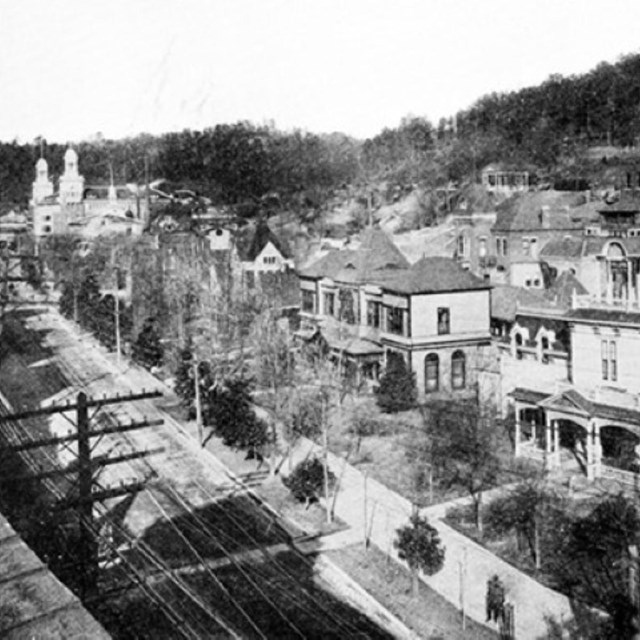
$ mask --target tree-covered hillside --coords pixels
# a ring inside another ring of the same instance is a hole
[[[219,204],[258,203],[268,195],[278,206],[322,210],[337,190],[346,185],[363,187],[382,182],[404,186],[419,185],[426,188],[474,179],[479,168],[490,162],[503,161],[538,169],[553,176],[561,164],[572,167],[588,146],[605,143],[622,146],[633,145],[640,137],[640,54],[633,54],[613,64],[603,63],[587,74],[572,77],[552,76],[539,86],[508,93],[487,95],[449,119],[441,119],[436,128],[425,118],[407,117],[398,125],[362,142],[342,134],[320,135],[299,131],[283,132],[267,126],[248,123],[222,124],[200,131],[187,130],[155,136],[145,134],[118,141],[101,139],[77,143],[81,171],[89,184],[108,182],[112,169],[116,182],[144,182],[147,161],[151,180],[159,178],[199,191]],[[0,143],[0,201],[26,204],[41,145],[54,178],[61,174],[64,145],[35,142],[30,144]]]

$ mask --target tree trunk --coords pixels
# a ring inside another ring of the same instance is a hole
[[[482,504],[482,491],[479,491],[474,498],[475,504],[475,511],[476,527],[480,535],[484,534],[483,533]]]
[[[326,422],[326,403],[323,399],[322,406],[322,414],[321,418],[323,442],[323,478],[325,503],[326,519],[327,524],[331,524],[332,520],[332,507],[330,499],[329,487],[328,464],[328,428]]]

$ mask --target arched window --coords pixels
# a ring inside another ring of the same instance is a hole
[[[516,358],[518,359],[522,359],[523,357],[522,350],[523,340],[522,336],[519,332],[515,334],[515,350]]]
[[[545,364],[549,362],[549,357],[548,352],[550,348],[549,338],[545,335],[540,338],[541,356],[541,361]]]
[[[451,367],[451,383],[453,389],[461,389],[465,387],[466,383],[466,370],[465,355],[463,351],[458,350],[452,354]]]
[[[425,392],[429,393],[430,392],[437,391],[439,387],[439,359],[437,354],[431,353],[426,356],[425,361]]]

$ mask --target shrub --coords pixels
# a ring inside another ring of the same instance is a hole
[[[407,369],[403,356],[389,356],[386,369],[380,380],[380,384],[376,392],[377,403],[381,410],[390,413],[409,410],[415,406],[417,397],[415,374]]]
[[[317,501],[323,490],[324,484],[324,465],[318,458],[314,457],[303,461],[296,466],[288,478],[284,478],[283,482],[291,491],[295,499],[302,502],[305,502],[307,506],[312,502]],[[335,482],[335,476],[331,471],[327,469],[330,488]]]

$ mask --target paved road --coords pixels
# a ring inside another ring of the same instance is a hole
[[[255,503],[249,493],[217,458],[198,446],[195,437],[163,410],[167,400],[166,394],[163,399],[140,401],[111,407],[106,421],[119,420],[124,423],[134,420],[164,418],[165,425],[129,432],[124,443],[122,435],[104,438],[95,454],[128,450],[153,449],[164,446],[165,452],[150,459],[151,467],[144,462],[110,466],[102,479],[105,485],[137,478],[152,471],[159,481],[158,488],[139,495],[128,508],[122,522],[135,535],[147,537],[156,527],[163,546],[172,547],[164,538],[170,531],[166,521],[182,517],[192,509],[213,510],[228,497],[247,499],[241,505],[247,528],[253,528],[254,545],[251,551],[242,550],[241,544],[246,534],[244,527],[237,531],[236,548],[226,529],[227,553],[213,553],[201,563],[220,571],[244,559],[252,560],[251,567],[262,557],[263,566],[270,566],[277,554],[286,551],[288,537],[271,511]],[[36,368],[52,361],[68,380],[69,387],[46,398],[46,403],[70,399],[81,387],[91,396],[122,394],[163,387],[156,379],[143,369],[123,363],[122,369],[116,366],[115,357],[100,348],[90,335],[78,341],[76,327],[53,311],[30,315],[26,322],[27,327],[44,339],[43,359],[30,365]],[[376,627],[353,610],[339,592],[318,573],[312,581],[321,587],[313,592],[300,590],[300,577],[289,579],[287,600],[295,599],[289,614],[293,620],[314,616],[312,624],[323,637],[351,637],[345,630],[367,629],[375,637],[389,637],[388,632]],[[369,601],[366,610],[397,637],[412,638],[413,634],[380,607]],[[53,431],[69,432],[69,425],[63,417],[48,424]],[[216,513],[214,520],[224,520],[226,512],[235,506],[228,503]],[[260,542],[257,529],[276,532]],[[264,589],[270,599],[277,595],[272,586],[265,584]],[[207,551],[213,544],[210,534],[203,548]],[[257,593],[253,599],[264,608]],[[325,567],[328,577],[334,573]],[[198,565],[196,557],[189,561]],[[310,607],[309,597],[315,605]],[[266,562],[265,553],[271,556]]]

